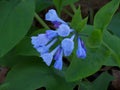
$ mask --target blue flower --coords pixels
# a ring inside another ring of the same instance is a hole
[[[53,30],[47,30],[46,32],[46,36],[50,39],[52,39],[57,36],[58,36],[57,32]]]
[[[31,42],[33,44],[34,48],[38,48],[38,47],[46,45],[50,40],[50,39],[46,37],[46,34],[40,34],[37,36],[32,36],[31,39],[32,39]]]
[[[71,38],[66,38],[63,40],[62,41],[61,46],[63,49],[64,55],[66,56],[70,56],[74,48],[74,44],[73,40],[75,36],[74,34]]]
[[[59,27],[62,23],[57,21],[53,21],[52,24],[53,24],[55,28],[59,28]]]
[[[79,36],[78,39],[78,48],[76,52],[78,58],[83,58],[83,60],[86,56],[86,50],[83,42],[80,38]]]
[[[70,34],[71,30],[69,26],[65,24],[61,24],[57,30],[58,35],[64,37],[68,36]]]
[[[45,63],[46,63],[49,67],[53,59],[53,57],[56,52],[60,47],[61,46],[57,46],[54,50],[49,53],[50,52],[42,54],[41,53],[41,57]]]
[[[59,70],[62,70],[63,63],[62,59],[63,55],[63,50],[61,48],[57,51],[56,56],[56,57],[55,59],[54,57],[55,61],[54,67]]]
[[[66,22],[65,22],[61,19],[59,18],[55,10],[54,9],[50,9],[46,14],[45,16],[45,20],[50,21],[54,24],[54,26],[58,27],[58,25],[63,23],[66,24]]]
[[[41,46],[37,48],[36,47],[37,51],[41,54],[46,53],[48,52],[50,47],[58,40],[56,39],[54,39],[54,40],[49,43],[49,44],[45,46]]]

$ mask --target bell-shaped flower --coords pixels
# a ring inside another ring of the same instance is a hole
[[[56,39],[54,39],[54,40],[49,43],[49,44],[45,46],[41,46],[37,48],[37,50],[40,54],[47,53],[52,45],[58,40]]]
[[[54,57],[55,61],[54,68],[59,69],[57,70],[62,70],[63,62],[62,58],[63,56],[63,50],[60,48],[57,52],[55,58]]]
[[[41,54],[41,57],[45,63],[46,63],[49,67],[53,59],[53,57],[56,52],[60,47],[61,46],[57,46],[54,50],[49,53],[47,53]]]
[[[74,41],[73,40],[75,36],[74,34],[71,38],[66,38],[63,40],[62,41],[61,46],[63,49],[63,50],[65,56],[70,56],[74,48]]]
[[[71,30],[69,26],[65,24],[61,24],[57,30],[58,35],[64,37],[68,36],[70,34]]]
[[[47,30],[46,32],[46,36],[50,39],[52,39],[57,36],[58,36],[57,32],[53,30]]]
[[[52,24],[53,24],[55,28],[59,28],[59,27],[62,23],[57,21],[53,21]]]
[[[31,42],[33,44],[34,48],[38,48],[38,47],[46,45],[50,40],[50,39],[46,37],[46,34],[40,34],[37,36],[32,36],[31,39],[32,39]]]
[[[45,16],[45,20],[50,21],[55,25],[58,27],[58,25],[63,23],[66,24],[66,22],[65,22],[61,19],[59,18],[55,10],[54,9],[50,9],[46,14]]]
[[[80,38],[79,36],[78,39],[78,48],[76,52],[78,58],[83,58],[83,60],[86,56],[86,49],[83,42]]]

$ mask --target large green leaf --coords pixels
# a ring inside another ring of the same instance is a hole
[[[112,20],[111,21],[111,22],[108,27],[109,30],[116,35],[120,37],[120,12],[118,12],[118,13],[114,15]]]
[[[76,53],[77,46],[75,46],[75,49],[73,55],[69,58],[71,61],[71,63],[66,73],[66,79],[69,81],[75,81],[86,77],[93,74],[99,70],[104,63],[108,60],[111,53],[111,52],[107,47],[102,44],[101,44],[99,48],[89,48],[89,46],[85,43],[87,42],[87,38],[86,37],[82,38],[84,37],[81,37],[83,40],[86,46],[87,53],[87,57],[85,59],[81,59],[77,58]],[[83,31],[80,33],[84,33],[89,36],[92,33],[93,27],[89,25],[87,25]]]
[[[111,34],[107,31],[104,32],[103,41],[104,43],[102,44],[104,44],[111,50],[113,59],[116,61],[119,66],[120,66],[120,38],[119,38],[116,36]]]
[[[110,74],[109,74],[105,72],[103,73],[95,80],[94,79],[93,85],[92,85],[94,90],[107,90],[108,86],[111,80],[112,82],[113,78]]]
[[[35,0],[36,4],[36,12],[39,12],[48,7],[52,5],[53,5],[52,0]]]
[[[31,56],[38,56],[39,58],[40,54],[33,48],[33,45],[31,43],[31,38],[30,37],[26,37],[17,45],[16,46],[14,49],[14,52],[18,55]]]
[[[29,62],[24,63],[24,62],[19,64],[15,66],[9,71],[4,84],[0,86],[0,90],[34,90],[41,87],[46,87],[47,89],[48,90],[73,90],[73,86],[75,86],[71,83],[67,83],[64,78],[64,77],[58,74],[54,69],[50,68],[49,68],[44,64],[41,62],[39,61],[42,59],[36,60],[32,59],[34,60],[29,60]],[[61,71],[60,73],[62,73]]]
[[[99,29],[103,31],[107,26],[110,22],[112,18],[112,17],[117,9],[118,9],[120,1],[120,0],[113,0],[110,2],[98,11],[96,15],[95,14],[94,23],[94,27],[95,29]]]
[[[15,0],[14,2],[12,1],[0,1],[0,12],[1,10],[0,19],[0,42],[1,40],[0,45],[0,57],[4,55],[16,45],[25,35],[29,29],[31,25],[33,19],[34,13],[34,0]]]
[[[98,77],[91,83],[86,81],[85,82],[81,82],[80,85],[80,90],[107,90],[109,84],[112,79],[113,81],[113,77],[107,73],[105,72],[103,73]]]
[[[100,48],[96,49],[91,49],[87,48],[87,57],[85,59],[81,59],[77,58],[75,52],[73,55],[70,59],[72,60],[72,61],[69,67],[68,68],[67,72],[66,73],[66,79],[69,81],[74,81],[84,78],[93,74],[98,71],[107,59],[109,55],[110,52],[106,47],[102,46]]]

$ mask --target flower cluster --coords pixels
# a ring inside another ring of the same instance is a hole
[[[77,36],[74,32],[74,30],[70,28],[68,24],[58,17],[58,16],[55,10],[53,9],[50,10],[46,13],[45,20],[49,21],[53,24],[56,29],[57,30],[45,30],[47,31],[43,34],[39,34],[38,36],[32,36],[31,38],[31,42],[33,46],[40,54],[40,56],[47,65],[50,66],[52,62],[53,58],[55,60],[54,67],[59,70],[62,70],[63,62],[62,57],[65,56],[70,56],[74,48],[74,40],[76,36],[77,38],[78,46],[76,52],[77,57],[80,58],[85,58],[86,56],[86,50],[83,42],[80,38],[80,36]],[[55,48],[51,51],[50,50],[51,46],[52,46],[57,42],[59,37],[62,37],[63,38],[60,44]],[[71,34],[72,32],[72,36]]]

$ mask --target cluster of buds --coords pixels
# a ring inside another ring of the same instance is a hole
[[[83,42],[80,38],[80,36],[76,35],[75,30],[70,28],[70,27],[66,22],[59,18],[55,10],[53,9],[52,9],[48,11],[45,16],[45,20],[49,21],[54,25],[55,29],[56,30],[45,30],[47,31],[43,34],[39,34],[38,36],[32,36],[31,38],[31,42],[33,46],[40,54],[40,56],[47,65],[50,66],[52,62],[52,60],[55,60],[54,67],[55,68],[59,70],[62,70],[63,62],[62,57],[65,56],[70,56],[73,51],[74,47],[74,40],[76,36],[77,38],[77,43],[78,41],[77,46],[78,46],[76,52],[76,54],[78,58],[83,58],[83,60],[86,56],[86,50]],[[62,38],[61,42],[52,50],[49,49],[57,42],[60,37]]]

